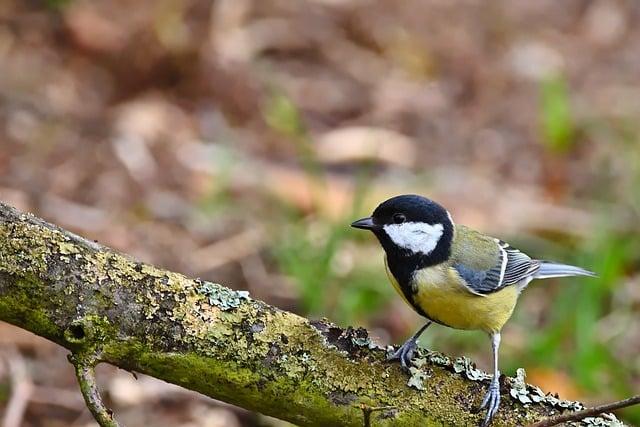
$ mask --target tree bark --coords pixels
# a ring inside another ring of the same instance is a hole
[[[147,374],[235,405],[305,426],[386,426],[477,425],[484,416],[476,411],[488,384],[487,376],[477,370],[464,359],[452,360],[438,353],[422,352],[421,367],[406,375],[396,364],[385,363],[385,350],[372,343],[364,329],[341,329],[324,320],[314,322],[250,298],[246,293],[234,291],[218,284],[192,279],[142,263],[0,203],[0,319],[40,335],[70,350],[72,360],[87,360],[86,364],[76,365],[83,390],[92,388],[91,384],[83,383],[83,374],[91,374],[96,363],[106,362],[128,370]],[[502,384],[502,405],[494,422],[496,426],[524,425],[561,412],[563,408],[580,409],[578,403],[563,403],[515,380],[506,378]],[[101,406],[93,410],[108,420],[111,413]]]

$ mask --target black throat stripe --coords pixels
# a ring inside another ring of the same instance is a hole
[[[405,257],[401,258],[395,257],[388,257],[388,266],[391,273],[397,281],[402,292],[407,301],[409,301],[412,306],[417,313],[427,318],[429,318],[421,307],[416,304],[414,298],[416,291],[412,285],[413,277],[418,269],[419,261],[419,257]]]

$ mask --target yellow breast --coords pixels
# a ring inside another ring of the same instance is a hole
[[[417,271],[412,284],[415,292],[412,297],[414,304],[418,305],[430,318],[440,323],[453,328],[471,330],[481,330],[489,333],[499,331],[511,316],[519,295],[515,286],[509,286],[497,292],[481,296],[472,293],[464,287],[456,270],[447,266],[436,266]],[[402,292],[399,285],[392,275],[388,272],[391,282],[403,298],[408,302]]]

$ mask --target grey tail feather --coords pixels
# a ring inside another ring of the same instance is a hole
[[[594,272],[575,266],[551,262],[549,261],[540,261],[540,267],[533,277],[536,279],[541,279],[561,277],[578,276],[598,277]]]

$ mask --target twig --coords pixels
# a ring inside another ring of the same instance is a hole
[[[70,362],[74,365],[77,377],[83,397],[88,408],[93,415],[95,419],[101,427],[124,427],[114,419],[112,411],[106,407],[103,403],[96,384],[94,367],[95,365],[95,359],[89,358],[74,354],[72,354],[68,357]]]
[[[531,425],[528,427],[548,427],[557,425],[561,423],[572,421],[578,421],[588,417],[595,416],[604,413],[631,406],[636,404],[640,404],[640,395],[637,395],[623,400],[586,409],[579,411],[547,418]]]

